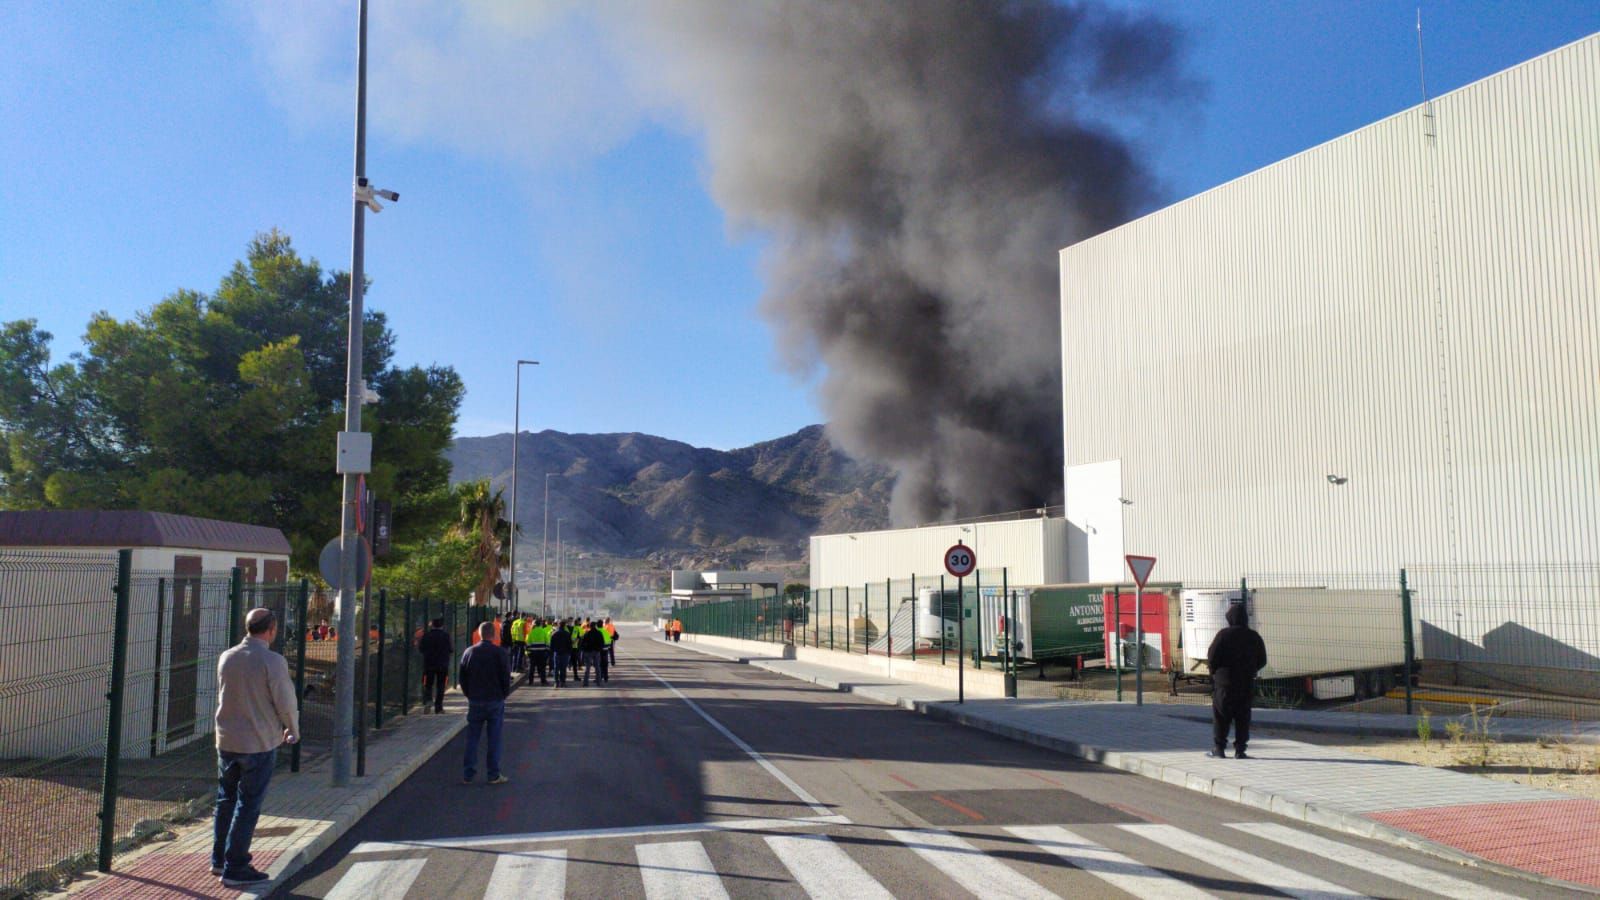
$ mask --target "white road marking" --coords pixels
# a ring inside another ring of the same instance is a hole
[[[696,823],[649,826],[483,835],[463,837],[406,841],[385,841],[363,842],[351,850],[350,854],[364,854],[419,849],[467,849],[512,844],[538,843],[597,838],[620,838],[725,831],[741,831],[798,828],[832,824],[850,824],[848,817],[835,815],[812,817],[723,820]]]
[[[426,860],[421,858],[358,862],[353,865],[326,896],[324,900],[369,900],[374,897],[386,900],[403,897],[424,867]]]
[[[640,844],[635,848],[647,900],[728,900],[729,897],[702,844],[696,841]]]
[[[639,663],[641,667],[733,743],[782,783],[797,797],[819,815],[827,815],[830,811],[821,804],[819,800],[771,763],[744,741],[707,713],[702,708],[647,665]]]
[[[1253,882],[1302,900],[1343,900],[1365,897],[1361,893],[1270,861],[1225,844],[1195,835],[1171,825],[1153,824],[1130,824],[1117,827],[1158,844],[1229,872],[1232,876]]]
[[[927,861],[971,893],[984,898],[1003,898],[1021,900],[1054,900],[1057,895],[984,853],[963,839],[941,829],[900,830],[890,828],[889,834],[915,851]]]
[[[565,893],[567,849],[499,854],[483,900],[561,900]]]
[[[1158,870],[1145,865],[1059,826],[1018,826],[1005,829],[1010,833],[1127,893],[1144,900],[1204,900],[1215,896]]]
[[[813,900],[895,900],[890,893],[828,836],[819,834],[777,835],[764,837],[766,842],[799,884]]]
[[[1230,827],[1252,835],[1310,853],[1440,895],[1458,900],[1511,900],[1511,895],[1496,892],[1463,879],[1385,856],[1379,853],[1276,823],[1265,822],[1231,823]]]

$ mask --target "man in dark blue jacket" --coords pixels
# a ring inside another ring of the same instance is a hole
[[[505,701],[511,690],[511,672],[507,652],[494,642],[494,624],[484,623],[478,627],[479,642],[466,650],[461,659],[459,669],[459,685],[469,701],[462,783],[473,783],[480,735],[486,725],[488,733],[487,764],[488,784],[503,784],[509,781],[500,771]]]
[[[422,701],[425,710],[431,695],[434,713],[443,713],[443,700],[450,660],[453,653],[453,643],[450,636],[443,628],[444,622],[443,618],[436,618],[431,621],[429,630],[418,639],[418,646],[422,659],[424,676]]]

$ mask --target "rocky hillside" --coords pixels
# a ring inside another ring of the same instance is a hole
[[[885,527],[892,474],[883,467],[859,463],[833,448],[821,426],[810,426],[788,436],[731,451],[712,450],[645,434],[567,434],[550,430],[521,435],[517,514],[524,540],[537,544],[543,524],[544,473],[559,473],[550,480],[550,531],[554,541],[556,519],[560,516],[562,541],[591,552],[657,560],[670,565],[759,563],[768,558],[799,560],[809,534]],[[449,452],[454,482],[486,478],[510,492],[511,435],[459,438]]]

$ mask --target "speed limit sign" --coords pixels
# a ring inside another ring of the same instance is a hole
[[[975,570],[977,563],[975,553],[971,548],[959,543],[947,550],[944,559],[946,571],[952,576],[958,578],[963,578],[969,575]]]

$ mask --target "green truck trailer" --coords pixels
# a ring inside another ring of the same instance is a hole
[[[997,659],[1004,655],[1008,638],[1019,662],[1038,664],[1041,678],[1048,663],[1080,668],[1091,663],[1100,664],[1104,657],[1104,612],[1102,587],[1081,585],[1054,585],[1002,588],[985,585],[979,595],[979,613],[982,617],[982,653],[984,657]]]

